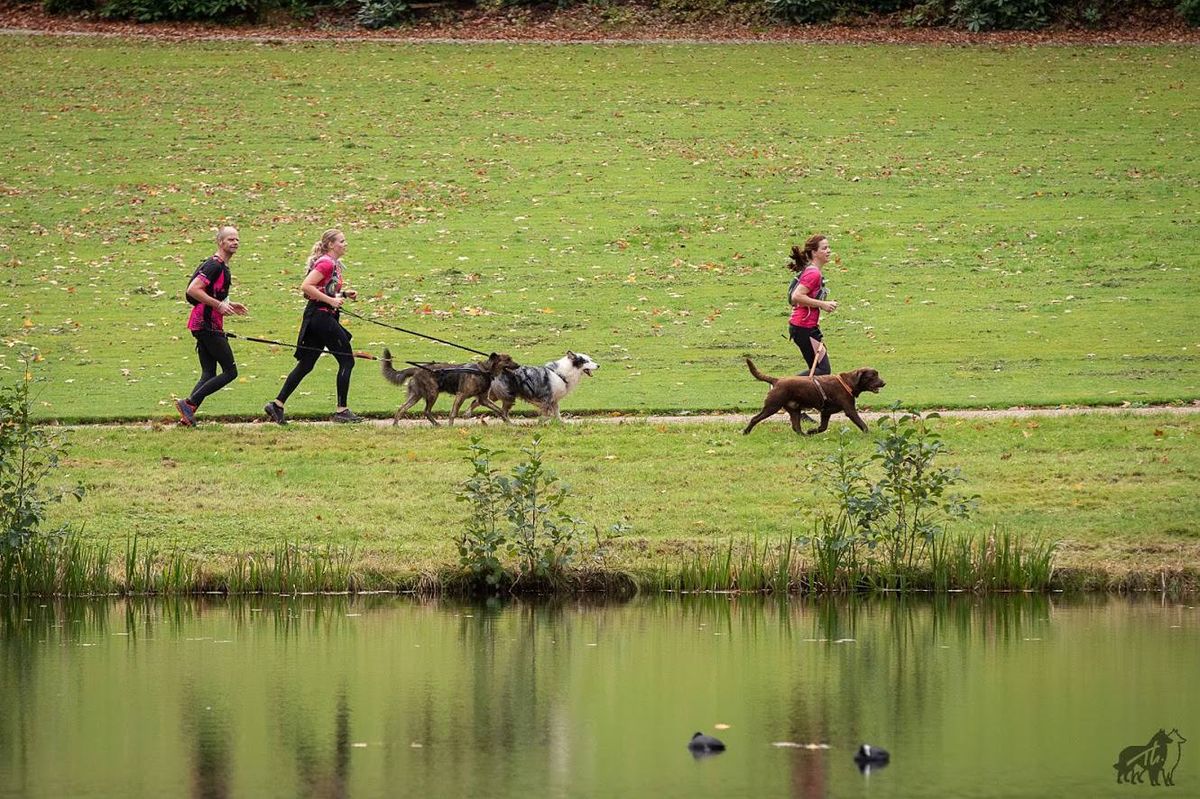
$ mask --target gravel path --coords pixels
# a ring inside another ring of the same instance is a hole
[[[1073,407],[936,410],[943,418],[981,419],[990,420],[1056,417],[1082,415],[1105,416],[1133,415],[1140,416],[1165,414],[1182,416],[1200,414],[1200,400],[1187,405],[1132,407]],[[564,424],[645,424],[649,425],[721,423],[740,428],[746,424],[754,413],[710,413],[642,414],[613,412],[608,414],[564,415]],[[110,427],[149,428],[166,423],[175,424],[174,416],[142,421],[64,425],[68,428]],[[465,420],[460,417],[455,425],[467,427],[502,424],[494,419],[477,418]],[[226,426],[246,427],[270,424],[265,418],[223,421]],[[411,416],[400,421],[398,427],[430,426],[424,418]],[[370,418],[364,423],[388,428],[393,425],[391,418]],[[870,423],[887,414],[881,411],[864,411],[860,415]],[[539,422],[531,417],[514,417],[513,424],[531,427]],[[288,423],[303,425],[330,425],[329,421],[300,419]],[[762,424],[788,424],[787,414],[780,413]],[[831,427],[851,424],[839,413],[830,420]],[[445,410],[434,415],[445,428]],[[222,420],[202,420],[200,426],[215,425]]]

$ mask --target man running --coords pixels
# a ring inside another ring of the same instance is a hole
[[[223,317],[230,314],[245,315],[248,311],[244,304],[227,301],[232,280],[228,265],[240,245],[237,228],[223,225],[218,231],[216,238],[217,252],[198,267],[186,291],[186,296],[192,307],[187,326],[195,339],[202,375],[188,398],[174,400],[182,425],[191,426],[196,424],[196,412],[204,399],[234,380],[238,374],[234,357],[223,328]],[[222,372],[217,373],[218,364]]]

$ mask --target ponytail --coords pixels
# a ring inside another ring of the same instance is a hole
[[[338,229],[327,229],[313,246],[306,264],[310,269],[317,260],[328,253],[331,246],[336,237],[342,232]]]
[[[803,248],[793,246],[791,250],[791,259],[787,266],[787,268],[794,272],[800,273],[811,263],[812,257],[820,245],[827,237],[821,234],[814,234],[806,240]]]

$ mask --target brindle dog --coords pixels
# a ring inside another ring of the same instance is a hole
[[[425,399],[424,417],[435,426],[439,425],[430,411],[440,393],[454,394],[454,399],[447,423],[452,426],[462,403],[471,398],[499,415],[502,411],[488,399],[488,393],[494,379],[505,371],[517,368],[518,364],[507,354],[493,353],[481,362],[469,364],[435,363],[399,370],[393,368],[390,351],[385,348],[381,363],[384,378],[398,386],[408,382],[406,402],[394,413],[393,424],[397,424],[402,415],[419,400]],[[469,408],[465,416],[472,416]]]
[[[881,379],[877,370],[865,367],[833,375],[824,375],[813,378],[803,375],[797,375],[780,378],[763,375],[747,356],[746,362],[751,373],[756,379],[770,383],[772,387],[767,394],[762,410],[750,420],[742,434],[748,434],[758,423],[785,408],[789,414],[793,430],[802,434],[801,421],[804,409],[814,409],[820,412],[820,423],[816,429],[808,431],[809,435],[826,431],[830,417],[835,413],[842,412],[864,432],[869,429],[856,410],[856,397],[864,391],[877,392],[887,384]]]

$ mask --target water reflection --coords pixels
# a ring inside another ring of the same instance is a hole
[[[1037,595],[920,598],[858,597],[805,601],[721,595],[685,595],[616,604],[571,600],[537,604],[426,602],[383,596],[0,603],[0,797],[145,795],[342,797],[388,793],[457,796],[824,796],[1041,795],[1052,793],[1111,794],[1109,764],[1122,747],[1165,725],[1191,736],[1186,722],[1200,718],[1200,701],[1183,678],[1200,668],[1200,621],[1187,605],[1105,598],[1068,601]],[[684,744],[694,731],[714,732],[730,747],[722,757],[693,761]],[[855,766],[853,754],[863,742],[890,749],[896,759],[884,772],[873,764],[868,782]],[[1182,686],[1170,694],[1146,692],[1157,683]],[[1187,785],[1186,756],[1175,781]]]
[[[224,799],[230,796],[229,777],[231,769],[230,743],[227,729],[221,720],[224,716],[223,709],[216,709],[199,701],[190,689],[184,689],[180,714],[182,721],[182,738],[191,742],[190,796],[200,799]]]

